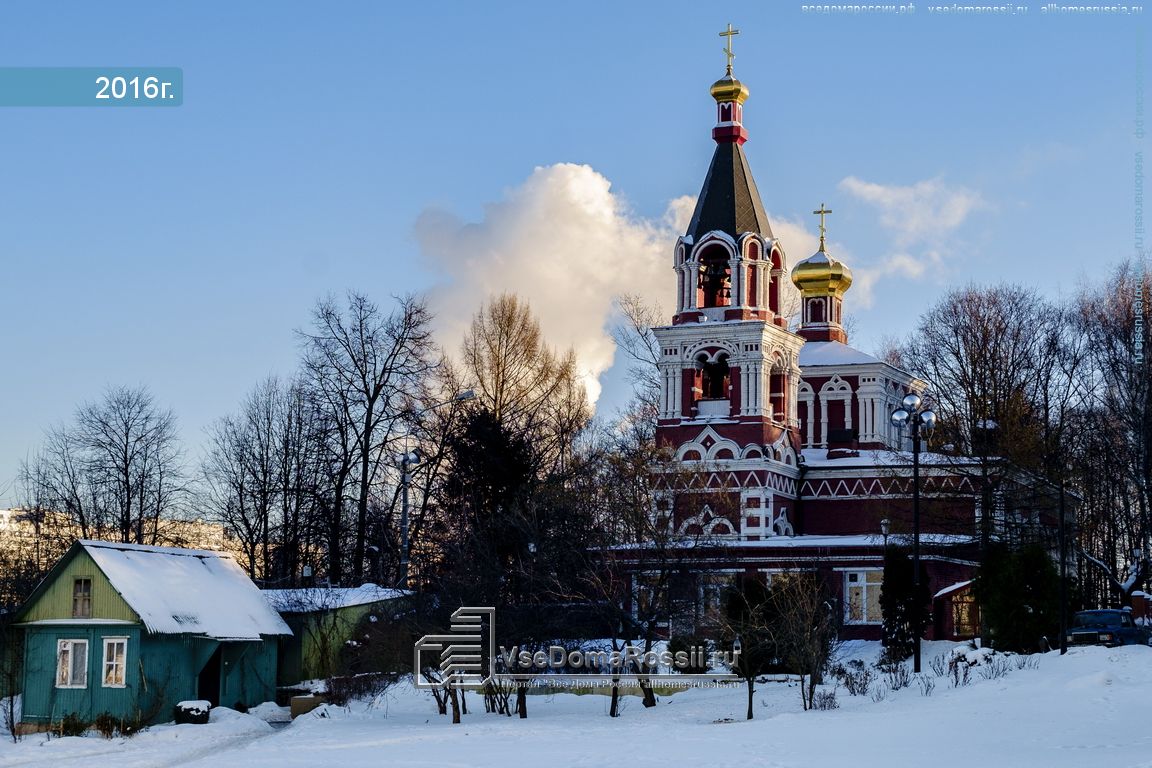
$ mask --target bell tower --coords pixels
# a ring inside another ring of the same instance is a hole
[[[724,463],[730,460],[755,459],[795,466],[798,446],[796,393],[800,375],[798,356],[804,339],[789,331],[781,306],[781,286],[786,278],[783,247],[774,236],[742,146],[749,138],[743,123],[743,107],[750,91],[732,72],[732,37],[739,33],[730,26],[726,32],[728,65],[725,75],[710,87],[718,119],[712,131],[714,153],[688,229],[676,242],[672,264],[677,283],[676,311],[671,325],[653,329],[661,348],[660,372],[662,389],[657,435],[663,445],[675,449],[681,459]]]

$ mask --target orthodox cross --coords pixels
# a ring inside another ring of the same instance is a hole
[[[832,210],[826,209],[824,203],[821,203],[820,208],[812,213],[820,216],[820,222],[819,226],[820,230],[820,244],[819,251],[825,251],[825,235],[826,231],[825,220],[825,215],[832,213]]]
[[[719,33],[719,36],[726,37],[727,39],[725,48],[723,49],[727,59],[727,74],[732,75],[732,62],[734,58],[734,54],[732,50],[732,37],[739,34],[739,30],[734,30],[729,22],[726,31]]]

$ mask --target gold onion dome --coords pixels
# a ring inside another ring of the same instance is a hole
[[[833,293],[842,293],[848,289],[852,282],[851,272],[844,263],[830,257],[824,249],[822,242],[820,249],[813,255],[797,264],[792,271],[791,278],[794,284],[806,295],[825,295]]]
[[[748,88],[739,80],[734,78],[730,73],[714,83],[710,89],[711,96],[719,103],[732,102],[743,104],[749,94]]]

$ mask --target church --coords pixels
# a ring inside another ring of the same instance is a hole
[[[818,252],[791,263],[785,256],[785,243],[775,238],[743,147],[749,135],[741,118],[749,89],[732,75],[731,46],[727,74],[710,87],[716,105],[715,150],[689,225],[672,250],[677,307],[669,325],[653,329],[660,349],[657,441],[673,459],[670,469],[658,469],[655,521],[683,553],[675,575],[657,587],[650,550],[620,550],[619,562],[630,574],[637,603],[646,602],[645,590],[671,590],[669,633],[697,632],[719,608],[721,591],[737,577],[771,578],[783,572],[818,571],[839,603],[843,638],[880,639],[884,548],[891,543],[911,550],[913,535],[913,458],[910,431],[894,426],[892,416],[907,395],[924,393],[926,383],[884,360],[852,347],[842,320],[853,274],[825,245],[825,205],[813,212],[821,218]],[[932,604],[928,638],[964,639],[980,633],[971,585],[979,560],[980,486],[962,457],[925,452],[919,455],[920,557]],[[788,280],[800,291],[799,323],[789,327],[796,308],[783,305]]]

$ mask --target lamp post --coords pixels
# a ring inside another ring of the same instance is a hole
[[[401,546],[399,572],[397,583],[401,589],[407,587],[408,578],[410,546],[409,539],[409,490],[411,482],[411,467],[417,465],[421,460],[421,453],[417,450],[407,451],[399,457],[398,464],[401,470]],[[413,413],[414,418],[447,405],[467,401],[473,399],[477,396],[472,389],[461,391],[450,399],[427,407]]]
[[[905,426],[909,427],[912,440],[913,456],[913,603],[912,621],[916,634],[916,643],[914,651],[914,673],[921,673],[921,639],[922,633],[920,581],[920,492],[919,465],[921,429],[931,430],[935,426],[936,416],[932,410],[922,406],[922,400],[916,393],[910,393],[904,397],[900,407],[891,414],[891,423],[902,430]]]
[[[886,517],[880,520],[880,524],[884,547],[887,548],[888,538],[890,530],[890,520]]]
[[[1067,541],[1065,491],[1065,473],[1062,466],[1059,491],[1059,519],[1058,523],[1060,567],[1059,571],[1060,629],[1060,640],[1059,647],[1060,655],[1065,655],[1067,651],[1068,632],[1067,611]]]

